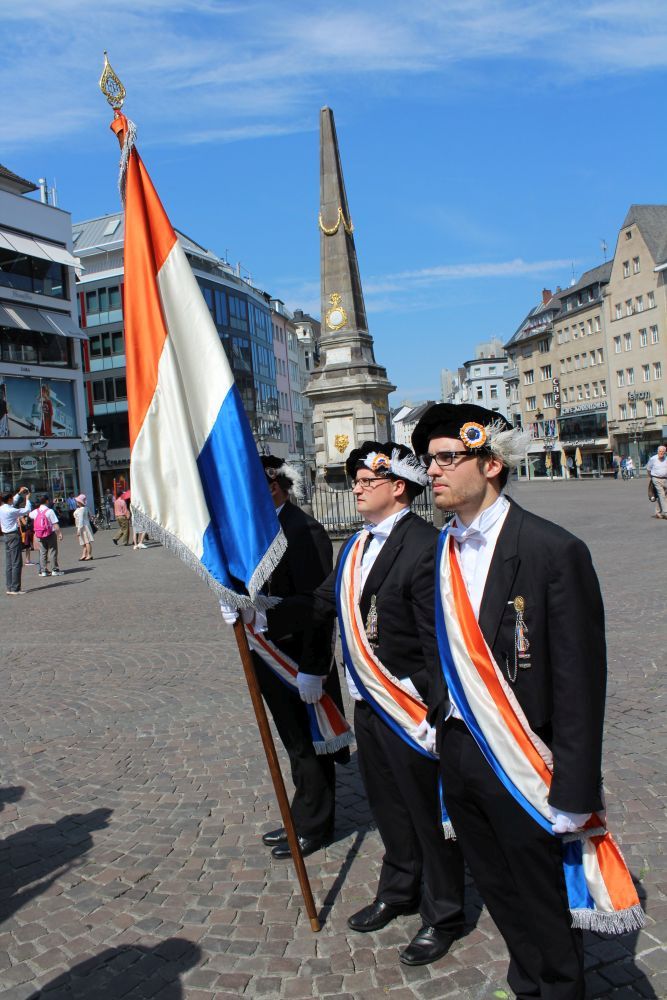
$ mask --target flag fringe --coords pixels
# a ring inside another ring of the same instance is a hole
[[[165,529],[141,510],[132,504],[132,525],[135,530],[146,532],[152,540],[159,542],[164,548],[173,553],[190,569],[203,580],[222,602],[235,609],[251,608],[265,610],[279,603],[277,599],[258,594],[248,596],[240,594],[225,587],[211,575],[198,557],[179,539],[173,534]],[[254,573],[251,583],[258,580],[261,587],[281,558],[287,544],[282,532],[276,538]]]
[[[248,584],[248,591],[252,600],[256,604],[255,599],[264,584],[269,578],[282,558],[287,548],[287,541],[281,529],[280,530],[253,573]]]
[[[136,143],[137,133],[137,128],[135,124],[132,120],[125,118],[127,125],[124,138],[119,167],[118,188],[123,206],[125,205],[126,197],[126,181],[127,169],[130,155]]]
[[[353,741],[353,734],[351,730],[348,731],[336,737],[333,737],[325,741],[313,741],[313,747],[316,755],[322,755],[334,753],[343,748],[350,745]]]
[[[603,933],[618,935],[640,930],[645,924],[645,914],[640,904],[636,904],[623,910],[611,913],[582,908],[571,909],[572,927]]]

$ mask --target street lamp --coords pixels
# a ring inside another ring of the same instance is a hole
[[[629,444],[631,438],[633,443],[633,460],[635,465],[637,476],[639,476],[640,462],[638,442],[642,436],[646,425],[646,420],[643,418],[629,420],[627,425]]]
[[[82,439],[90,461],[95,464],[97,475],[97,479],[99,498],[99,512],[104,510],[102,483],[101,476],[101,464],[105,461],[109,443],[102,431],[98,431],[93,423],[91,431],[86,433]]]

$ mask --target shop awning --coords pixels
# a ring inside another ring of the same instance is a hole
[[[3,249],[12,250],[18,254],[28,256],[35,257],[73,267],[80,270],[81,266],[80,260],[63,247],[49,242],[22,235],[0,228],[0,245]]]
[[[87,333],[79,328],[69,314],[61,313],[56,311],[41,309],[21,304],[10,304],[5,302],[0,307],[0,324],[21,330],[26,330],[69,337],[84,340],[88,339]]]

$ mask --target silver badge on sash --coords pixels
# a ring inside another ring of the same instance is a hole
[[[528,637],[528,631],[523,614],[525,610],[525,598],[519,595],[507,603],[514,608],[516,615],[514,630],[514,668],[511,672],[508,658],[506,656],[506,663],[508,678],[511,683],[515,682],[519,669],[527,669],[531,667],[530,656],[530,643]]]
[[[365,627],[366,634],[370,645],[375,646],[378,642],[378,619],[376,601],[376,594],[372,595]]]

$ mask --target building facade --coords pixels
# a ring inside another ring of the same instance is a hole
[[[129,484],[129,438],[123,324],[123,256],[124,220],[121,212],[73,225],[74,248],[86,268],[78,283],[78,301],[81,327],[89,336],[84,359],[88,421],[104,433],[110,442],[106,462],[102,469],[103,487],[107,489]],[[258,446],[264,452],[281,453],[282,437],[274,339],[275,316],[269,296],[252,285],[227,263],[178,231],[178,237],[188,258],[226,352]]]
[[[25,483],[35,494],[48,493],[57,503],[70,494],[83,492],[92,498],[91,468],[82,438],[86,431],[81,346],[83,335],[77,322],[75,266],[79,265],[72,252],[71,214],[45,202],[29,197],[38,187],[0,165],[0,488],[6,490]]]

